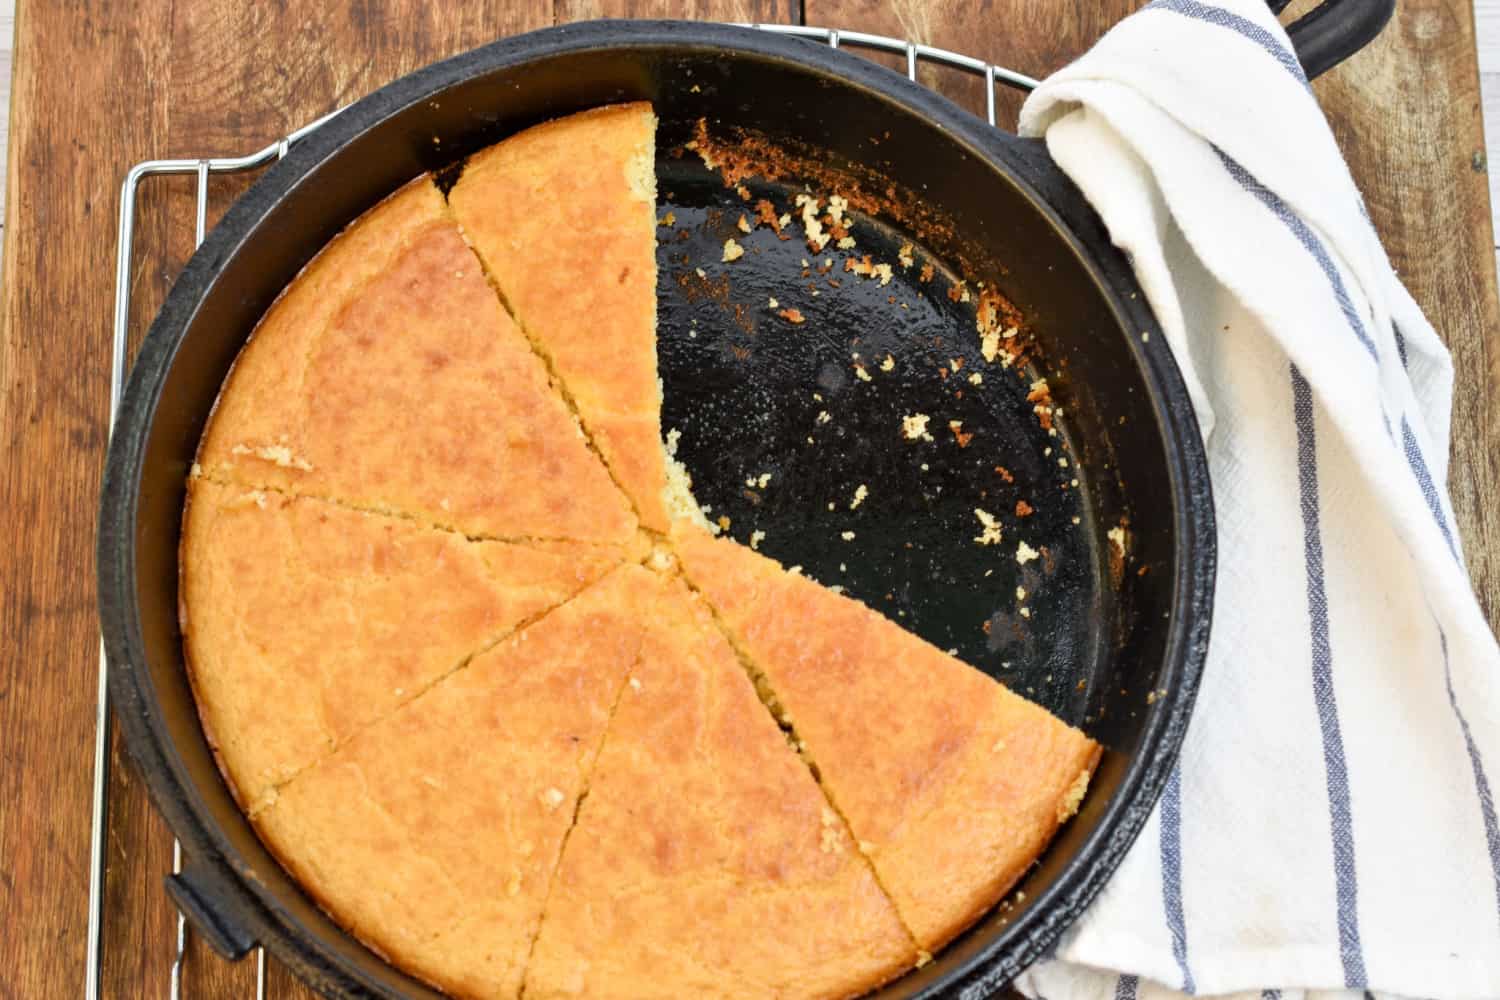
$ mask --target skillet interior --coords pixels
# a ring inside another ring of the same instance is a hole
[[[173,892],[220,947],[236,952],[259,940],[323,990],[432,996],[348,938],[306,900],[262,848],[228,796],[201,734],[180,658],[175,554],[185,474],[223,376],[260,314],[296,271],[341,227],[401,182],[538,121],[613,100],[655,100],[665,148],[684,141],[697,120],[742,127],[873,169],[919,197],[925,220],[855,224],[862,250],[890,262],[907,239],[938,262],[968,259],[1024,311],[1065,417],[1060,438],[1048,438],[1031,414],[1023,383],[986,367],[986,388],[955,401],[933,363],[978,352],[971,316],[903,271],[886,289],[867,282],[800,301],[820,339],[772,325],[764,309],[753,332],[711,318],[716,302],[688,296],[672,253],[709,256],[722,240],[706,211],[740,199],[690,159],[663,161],[661,190],[688,220],[689,240],[662,244],[662,361],[668,401],[663,425],[677,428],[702,501],[729,515],[738,538],[762,526],[765,550],[833,584],[846,563],[849,590],[1083,726],[1109,748],[1088,801],[1022,885],[1025,901],[988,916],[930,965],[882,991],[884,997],[935,995],[1001,983],[1042,950],[1100,887],[1153,804],[1185,724],[1206,640],[1213,560],[1206,472],[1184,392],[1152,322],[1122,262],[1074,192],[1034,146],[993,131],[941,99],[872,64],[802,42],[711,25],[616,23],[564,27],[495,44],[391,84],[313,135],[238,202],[185,270],[149,334],[128,384],[107,465],[99,548],[101,611],[122,727],[158,802],[194,860]],[[734,278],[733,302],[783,296],[785,253],[801,260],[806,247],[772,238]],[[959,415],[977,436],[969,450],[932,446],[925,475],[893,421],[920,404],[938,438]],[[975,547],[974,490],[991,489],[996,514],[1026,498],[1038,511],[997,550]],[[1018,632],[1012,611],[1023,570],[1008,554],[1019,537],[1054,553],[1055,573],[1030,587],[1032,617]],[[864,385],[847,362],[854,335],[876,360],[889,351],[898,369]],[[1128,520],[1131,553],[1122,575],[1112,572],[1104,530]],[[820,405],[810,395],[840,402],[824,448],[803,450]],[[868,509],[826,511],[828,500],[844,508],[858,482],[870,486]],[[759,502],[745,496],[745,477],[774,473]],[[1002,489],[981,472],[1003,463],[1017,478]],[[848,559],[839,531],[856,530],[861,558]],[[734,365],[736,340],[756,361]],[[714,333],[688,338],[694,320]],[[780,181],[780,205],[798,181]]]

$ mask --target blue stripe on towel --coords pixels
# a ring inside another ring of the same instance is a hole
[[[1241,165],[1215,146],[1214,150],[1229,173],[1244,189],[1255,197],[1283,222],[1318,264],[1328,281],[1338,304],[1351,330],[1373,360],[1379,362],[1377,349],[1355,307],[1341,276],[1326,247],[1301,218],[1277,195],[1262,184]]]
[[[1181,781],[1180,763],[1171,770],[1161,801],[1160,826],[1160,843],[1164,910],[1168,927],[1172,940],[1172,950],[1182,977],[1182,990],[1190,994],[1195,992],[1195,985],[1187,960],[1187,942],[1183,902],[1181,862]]]
[[[1459,558],[1457,545],[1442,508],[1438,492],[1407,419],[1403,414],[1401,421],[1402,436],[1405,455],[1426,502],[1455,560]]]
[[[1329,615],[1324,576],[1315,427],[1311,388],[1295,365],[1290,366],[1297,443],[1300,504],[1303,523],[1314,698],[1321,729],[1330,812],[1339,940],[1346,988],[1363,988],[1366,978],[1358,924],[1357,885],[1348,774],[1333,683]]]
[[[1281,994],[1280,990],[1274,989],[1267,989],[1262,991],[1261,996],[1261,1000],[1281,1000]]]
[[[1475,782],[1495,886],[1497,913],[1500,913],[1500,822],[1497,817],[1493,795],[1481,757],[1468,722],[1457,701],[1453,686],[1445,631],[1439,625],[1439,634],[1448,700],[1459,724],[1474,774]]]
[[[1266,51],[1306,88],[1308,83],[1304,70],[1294,55],[1263,27],[1235,13],[1193,0],[1155,0],[1147,8],[1167,10],[1187,17],[1231,30],[1246,38]]]
[[[1114,995],[1115,1000],[1137,1000],[1138,977],[1134,975],[1122,975],[1118,979]]]

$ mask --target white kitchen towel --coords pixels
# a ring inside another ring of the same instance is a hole
[[[1284,31],[1259,0],[1158,0],[1119,24],[1090,53],[1045,81],[1023,108],[1022,132],[1043,136],[1053,157],[1081,188],[1130,259],[1190,387],[1206,438],[1217,512],[1219,555],[1213,630],[1206,670],[1180,761],[1155,812],[1110,884],[1054,951],[1017,983],[1025,993],[1050,1000],[1234,994],[1258,998],[1379,994],[1444,998],[1500,998],[1500,836],[1492,787],[1500,777],[1500,655],[1470,586],[1446,489],[1452,364],[1436,334],[1395,276]]]

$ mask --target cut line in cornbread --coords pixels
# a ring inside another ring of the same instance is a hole
[[[546,908],[523,994],[530,1000],[705,996],[837,998],[860,994],[914,966],[918,952],[847,831],[762,704],[701,600],[676,579],[661,582],[640,654],[609,728]]]
[[[666,474],[661,447],[661,394],[656,358],[655,116],[649,104],[642,102],[593,109],[530,128],[470,157],[447,198],[452,212],[508,307],[559,380],[582,423],[647,528],[665,533],[669,520],[665,500]]]
[[[201,445],[197,463],[210,476],[247,485],[336,498],[368,509],[392,511],[477,536],[543,538],[625,543],[636,530],[635,517],[550,383],[545,367],[499,303],[428,177],[420,177],[362,216],[325,248],[288,287],[262,320],[231,370]]]
[[[866,607],[727,539],[716,539],[685,523],[674,534],[674,547],[689,582],[710,601],[732,641],[763,679],[768,701],[801,741],[829,797],[846,819],[920,947],[933,953],[995,904],[1012,886],[1078,805],[1100,749],[1085,735]]]
[[[254,812],[268,791],[422,690],[485,645],[499,640],[513,628],[565,602],[617,565],[640,557],[639,551],[562,542],[525,545],[469,541],[461,536],[316,500],[191,479],[180,561],[180,608],[186,658],[203,726],[243,807]]]
[[[334,919],[391,961],[456,997],[517,997],[548,887],[611,711],[640,649],[640,620],[649,613],[637,597],[652,591],[655,575],[633,564],[616,570],[567,604],[501,643],[289,782],[255,819],[259,833],[281,862]]]

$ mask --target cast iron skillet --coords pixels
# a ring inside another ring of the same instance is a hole
[[[731,518],[737,538],[764,527],[763,549],[851,592],[1081,726],[1108,748],[1085,804],[1011,898],[924,967],[882,990],[880,997],[986,996],[1043,953],[1103,885],[1145,820],[1176,758],[1206,650],[1214,572],[1213,514],[1204,454],[1183,384],[1124,258],[1040,144],[997,132],[933,93],[863,59],[764,32],[687,22],[600,22],[559,27],[502,41],[416,72],[368,96],[298,145],[233,206],[185,268],[145,340],[124,393],[105,468],[98,545],[100,609],[113,695],[126,743],[189,860],[166,887],[209,944],[233,959],[260,944],[329,996],[436,996],[337,929],[268,855],[230,797],[203,737],[181,659],[177,596],[177,545],[186,474],[223,377],[256,321],[285,284],[340,228],[401,183],[536,122],[610,101],[652,99],[661,119],[661,147],[680,146],[701,117],[713,132],[739,126],[876,171],[952,226],[917,227],[861,216],[861,250],[892,261],[905,241],[922,261],[972,260],[1023,312],[1040,352],[1021,377],[995,369],[961,401],[943,374],[961,354],[978,366],[972,307],[937,293],[959,276],[943,270],[930,285],[901,268],[889,289],[867,281],[814,297],[788,268],[808,250],[760,231],[724,302],[693,293],[688,274],[712,260],[740,198],[690,156],[660,160],[662,200],[683,220],[661,231],[661,351],[668,427],[678,428],[700,498]],[[918,406],[960,408],[977,444],[961,451],[945,440],[901,445],[890,422]],[[1027,498],[1038,511],[1024,522],[1008,517],[1006,558],[975,546],[972,508],[981,493],[998,513]],[[1044,433],[1025,398],[1030,378],[1046,374],[1064,411],[1056,437]],[[728,321],[733,307],[780,295],[809,313],[805,332],[762,310],[747,324]],[[872,365],[889,352],[897,367],[882,382],[854,379],[848,355],[860,349]],[[1008,557],[1018,536],[1047,554],[1025,568]],[[1129,555],[1121,566],[1104,533],[1128,523]],[[749,183],[786,203],[800,180]],[[856,482],[872,487],[867,507],[844,510]],[[850,526],[860,531],[862,557],[833,539]],[[1033,592],[1031,619],[1017,617],[1016,585]],[[745,477],[773,470],[770,488],[745,489]],[[1004,483],[991,471],[1003,459],[1014,482]],[[818,409],[841,415],[818,430]]]

